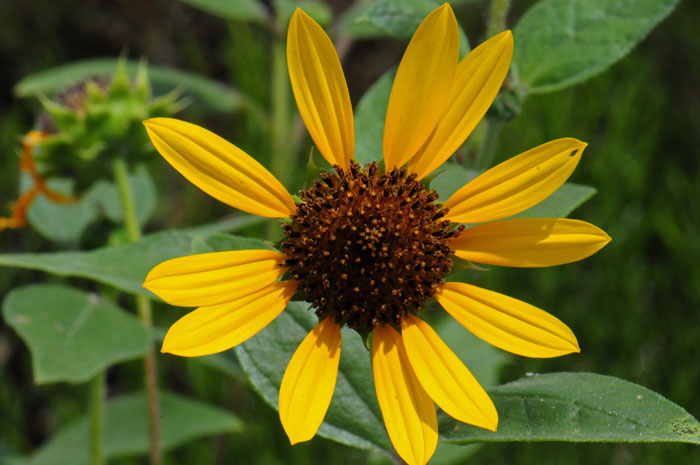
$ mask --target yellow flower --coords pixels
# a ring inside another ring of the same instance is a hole
[[[353,160],[354,138],[353,115],[345,78],[332,42],[319,26],[299,9],[292,17],[288,32],[287,53],[290,76],[299,111],[318,150],[334,168],[301,195],[297,204],[283,186],[252,157],[209,131],[182,121],[159,118],[144,122],[152,142],[165,159],[193,183],[212,196],[236,208],[266,217],[289,218],[280,251],[252,250],[200,254],[167,261],[154,268],[143,285],[172,305],[200,307],[177,321],[167,334],[161,351],[183,356],[198,356],[227,350],[253,336],[281,313],[297,290],[314,306],[320,322],[304,339],[289,362],[280,388],[279,409],[282,424],[292,444],[311,439],[323,420],[334,390],[341,351],[341,326],[346,325],[364,335],[372,333],[372,363],[377,397],[388,434],[399,455],[410,464],[425,464],[434,452],[438,437],[435,404],[457,420],[495,431],[499,418],[491,399],[459,359],[418,315],[422,304],[435,296],[444,309],[471,332],[499,348],[528,357],[552,357],[580,351],[575,336],[560,320],[524,302],[464,283],[442,281],[452,268],[452,254],[477,263],[521,267],[541,267],[573,262],[595,253],[611,239],[604,232],[589,223],[565,219],[514,219],[499,221],[530,208],[557,190],[573,171],[586,144],[574,139],[559,139],[531,149],[485,172],[439,205],[436,193],[426,190],[420,180],[440,166],[464,142],[496,96],[509,68],[513,45],[510,31],[498,34],[458,61],[458,29],[452,10],[446,3],[426,17],[411,40],[396,74],[387,111],[383,142],[384,172],[375,163],[362,168]],[[479,224],[466,229],[456,223]]]

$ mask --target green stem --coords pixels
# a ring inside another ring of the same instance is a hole
[[[487,28],[487,38],[490,38],[506,29],[506,20],[509,9],[510,8],[511,0],[491,0]]]
[[[104,403],[105,371],[101,369],[90,382],[89,406],[90,426],[90,461],[91,465],[104,465],[103,447],[104,425]]]
[[[148,407],[150,452],[150,465],[161,465],[160,442],[160,416],[158,399],[155,354],[151,345],[144,357],[145,386],[147,395]],[[128,173],[126,165],[123,159],[116,159],[113,164],[113,173],[119,192],[122,207],[124,223],[130,243],[140,240],[141,231],[135,207],[133,195],[128,179]],[[136,299],[136,306],[140,319],[150,334],[152,330],[152,315],[151,302],[147,297],[139,295]]]
[[[294,166],[296,162],[295,154],[292,149],[291,138],[292,116],[290,110],[291,91],[287,69],[285,41],[279,36],[274,39],[272,54],[271,84],[272,128],[272,146],[271,171],[283,185],[287,186],[291,180],[290,175],[295,171]],[[277,223],[272,221],[268,223],[266,234],[268,239],[273,239],[278,236],[280,230]]]

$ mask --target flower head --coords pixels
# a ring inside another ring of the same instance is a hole
[[[280,389],[279,407],[282,424],[292,443],[311,439],[322,422],[334,390],[341,350],[341,326],[348,326],[364,336],[372,334],[372,363],[377,397],[390,438],[400,456],[410,464],[425,464],[434,452],[438,438],[435,404],[458,420],[495,431],[499,418],[491,399],[459,359],[418,315],[424,302],[434,297],[449,314],[479,337],[500,348],[529,357],[552,357],[579,351],[575,336],[561,321],[543,311],[518,300],[467,284],[442,281],[452,268],[452,255],[479,263],[527,267],[552,266],[585,258],[603,247],[610,239],[602,230],[581,221],[562,219],[513,219],[493,222],[522,212],[552,194],[573,171],[586,144],[574,139],[561,139],[541,145],[492,168],[463,187],[443,203],[419,181],[440,166],[463,143],[496,96],[508,70],[513,46],[510,31],[494,36],[459,62],[457,23],[447,3],[430,14],[418,28],[399,66],[388,106],[383,142],[384,171],[375,163],[362,167],[353,160],[354,135],[352,110],[344,75],[330,39],[313,20],[298,9],[291,20],[288,37],[288,60],[292,87],[302,117],[317,148],[335,170],[324,174],[294,202],[282,185],[249,155],[214,134],[188,123],[163,118],[144,122],[158,151],[180,172],[210,195],[239,209],[267,217],[288,218],[280,251],[254,250],[202,254],[170,260],[152,269],[144,285],[171,304],[200,307],[172,325],[161,350],[188,357],[223,351],[247,339],[271,322],[298,291],[313,305],[320,322],[305,338],[288,364]],[[467,229],[459,223],[478,224]]]

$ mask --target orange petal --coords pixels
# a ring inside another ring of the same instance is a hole
[[[479,225],[466,229],[451,244],[458,257],[478,263],[515,267],[542,267],[559,265],[580,260],[594,254],[610,241],[610,237],[603,231],[591,224],[578,220],[542,218],[524,218],[507,220]]]
[[[386,114],[383,142],[384,159],[387,171],[405,164],[425,143],[434,130],[447,105],[453,83],[458,61],[459,38],[457,24],[454,14],[449,4],[445,3],[425,18],[415,32],[405,52],[398,69],[392,88]]]
[[[348,168],[354,152],[354,125],[352,107],[346,82],[338,55],[330,39],[316,22],[298,7],[290,21],[287,40],[287,58],[290,78],[294,95],[302,118],[317,148],[330,164]]]
[[[430,459],[437,445],[437,419],[434,404],[419,382],[411,367],[400,335],[390,326],[374,328],[372,348],[372,360],[376,394],[388,434],[399,456],[410,465],[424,465]]]
[[[429,174],[440,166],[461,146],[484,115],[498,93],[509,69],[513,51],[513,39],[510,31],[504,31],[485,42],[473,50],[459,63],[449,99],[449,103],[432,136],[424,148],[409,162],[410,170],[418,174],[418,180]]]
[[[171,165],[191,182],[211,196],[233,207],[247,212],[266,217],[284,218],[290,216],[296,209],[293,199],[280,182],[258,162],[238,148],[210,131],[190,123],[170,118],[153,118],[143,122],[155,148]]]
[[[234,301],[218,305],[199,308],[182,317],[171,326],[166,335],[161,352],[190,357],[213,354],[229,349],[247,340],[266,326],[282,312],[297,289],[296,281],[278,281],[259,291]]]
[[[402,322],[402,337],[411,366],[422,386],[435,403],[447,413],[459,421],[495,431],[498,423],[498,415],[495,407],[489,396],[462,362],[448,347],[431,327],[421,319],[409,314]]]
[[[305,338],[296,350],[287,367],[280,387],[279,398],[279,411],[281,422],[292,444],[309,440],[315,435],[324,418],[332,398],[336,382],[341,351],[341,333],[339,325],[334,322],[332,318],[326,318],[315,327]]]
[[[572,138],[563,138],[546,143],[508,160],[490,169],[467,184],[450,197],[445,204],[450,210],[445,217],[453,222],[468,223],[481,223],[506,218],[521,212],[537,204],[555,192],[569,177],[579,162],[582,153],[587,144]]]
[[[466,328],[478,337],[495,346],[518,355],[539,358],[549,358],[580,351],[576,338],[569,328],[557,318],[529,304],[495,292],[462,283],[448,282],[435,294],[438,301],[448,313]]]

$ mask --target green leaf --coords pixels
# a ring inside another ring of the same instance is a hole
[[[213,80],[191,73],[164,66],[149,65],[148,71],[151,82],[161,90],[167,92],[175,88],[180,88],[211,110],[226,112],[238,111],[244,106],[250,104],[249,100],[236,89]],[[62,65],[30,75],[21,80],[14,88],[15,95],[19,97],[36,96],[42,94],[53,94],[74,83],[89,76],[102,75],[111,75],[116,68],[118,60],[113,58],[99,58],[79,61]],[[132,60],[127,60],[127,70],[132,80],[136,76],[138,69],[138,61]]]
[[[179,0],[182,2],[216,16],[225,19],[232,20],[251,21],[249,20],[262,21],[266,18],[263,5],[255,0],[230,0],[226,1],[216,0]]]
[[[537,93],[554,91],[580,82],[606,69],[624,56],[676,7],[680,0],[638,0],[610,1],[582,0],[574,2],[570,0],[543,0],[538,2],[526,12],[514,30],[515,47],[512,66],[513,72],[524,93]]]
[[[550,196],[538,204],[512,218],[534,218],[538,217],[553,218],[565,218],[575,209],[589,199],[597,192],[593,187],[566,182]],[[447,163],[441,167],[443,171],[432,180],[430,186],[437,191],[443,203],[453,194],[467,183],[475,178],[479,173],[473,170],[468,170],[459,165]]]
[[[365,449],[373,448],[387,454],[392,454],[393,450],[385,431],[382,418],[375,395],[369,352],[364,348],[360,336],[353,331],[346,328],[342,330],[342,352],[337,383],[332,401],[318,434],[344,444]],[[287,364],[299,344],[306,335],[317,323],[317,317],[302,303],[292,302],[282,314],[257,335],[235,348],[242,367],[248,375],[255,390],[274,408],[278,408],[279,387]]]
[[[488,390],[498,410],[500,419],[497,433],[463,424],[443,416],[440,421],[440,433],[443,440],[464,443],[478,442],[521,441],[623,442],[682,442],[700,444],[700,423],[683,409],[658,394],[638,385],[612,377],[588,373],[558,373],[529,377]]]
[[[359,2],[345,12],[340,21],[341,28],[347,34],[355,38],[373,38],[387,36],[404,40],[410,39],[422,20],[442,3],[429,0],[371,0],[364,3]],[[460,44],[460,56],[464,56],[470,50],[468,40],[463,30],[459,26]]]
[[[172,449],[194,439],[219,434],[243,431],[243,425],[239,419],[228,412],[203,403],[172,394],[160,392],[161,446],[164,451]],[[146,395],[140,393],[122,396],[106,403],[105,407],[104,440],[104,451],[105,459],[110,459],[147,454],[149,450],[147,408]],[[86,418],[80,418],[62,429],[30,456],[24,465],[85,465],[90,464],[88,423]]]
[[[75,383],[87,381],[101,370],[115,363],[140,357],[145,353],[149,345],[150,337],[144,326],[135,318],[109,301],[102,300],[98,296],[64,286],[39,284],[12,290],[3,301],[3,315],[6,323],[16,331],[29,347],[32,356],[34,379],[37,384],[64,381]]]
[[[395,73],[395,69],[388,71],[367,90],[358,103],[355,112],[355,157],[358,162],[364,165],[373,161],[381,161],[383,157],[383,133],[386,111]]]
[[[73,203],[56,203],[49,200],[43,195],[39,195],[30,207],[27,213],[27,219],[32,228],[48,239],[59,244],[70,245],[78,244],[84,231],[99,215],[99,211],[92,197],[85,195]],[[68,179],[57,179],[47,181],[48,188],[67,195],[73,195],[73,181]]]
[[[127,292],[156,297],[141,286],[146,275],[154,266],[166,260],[193,253],[192,243],[197,237],[207,237],[217,232],[234,230],[261,221],[258,217],[240,215],[224,222],[183,230],[174,230],[151,234],[144,237],[138,242],[114,246],[110,246],[90,251],[20,254],[0,254],[0,265],[35,269],[58,275],[82,277],[110,285]],[[245,248],[267,247],[268,243],[260,240],[248,238],[235,238]]]

